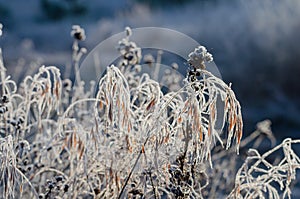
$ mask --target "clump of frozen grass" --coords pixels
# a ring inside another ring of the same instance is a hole
[[[37,110],[32,111],[38,123],[44,118],[49,119],[54,113],[59,114],[59,110],[61,105],[62,89],[62,83],[60,71],[58,68],[51,66],[47,67],[43,66],[39,68],[38,73],[33,76],[27,76],[24,80],[22,86],[24,90],[23,90],[26,94],[26,98],[24,99],[24,103],[20,103],[19,107],[25,111],[25,116],[30,116],[29,111],[32,106],[36,106]],[[25,119],[26,123],[30,119],[26,117]]]
[[[222,150],[222,146],[218,145],[212,149],[212,158],[213,167],[212,169],[208,168],[206,169],[207,175],[207,179],[208,183],[203,191],[203,198],[224,198],[229,195],[232,190],[234,186],[235,180],[232,176],[235,176],[244,159],[246,155],[246,151],[249,147],[252,148],[256,148],[267,147],[268,143],[270,143],[270,148],[275,146],[276,142],[270,127],[270,121],[266,119],[265,121],[259,122],[256,130],[241,141],[240,146],[241,151],[239,156],[237,155],[234,148],[231,148],[227,150]],[[263,126],[263,128],[259,128]],[[268,129],[268,131],[264,130]]]
[[[234,198],[262,198],[260,199],[268,198],[273,199],[286,198],[291,198],[291,192],[290,188],[292,181],[296,179],[296,172],[300,167],[300,159],[299,157],[292,148],[292,146],[300,143],[300,140],[293,140],[287,137],[283,142],[272,149],[261,155],[256,149],[249,149],[249,155],[237,173],[235,181],[235,187],[231,193],[228,198],[236,197]],[[276,155],[277,158],[281,156],[280,154],[276,154],[279,150],[283,150],[283,157],[274,161],[269,157]],[[279,193],[282,192],[282,195]]]
[[[208,53],[205,47],[201,46],[196,48],[194,52],[189,55],[190,59],[189,60],[190,67],[188,71],[187,77],[185,80],[188,91],[188,98],[185,103],[184,111],[186,112],[185,117],[192,134],[195,138],[194,144],[197,143],[197,148],[203,148],[206,150],[196,150],[198,151],[196,156],[198,161],[202,162],[204,159],[211,160],[211,147],[215,144],[217,139],[223,146],[223,141],[220,136],[221,132],[225,127],[226,122],[228,122],[228,128],[227,145],[227,150],[230,146],[233,138],[235,138],[238,152],[238,149],[242,135],[243,124],[240,104],[236,98],[234,93],[231,88],[231,84],[228,85],[205,69],[205,62],[209,62],[212,61],[212,55]],[[217,103],[221,101],[224,105],[224,112],[223,116],[218,112]],[[222,124],[221,129],[217,130],[215,125],[218,115],[220,119],[220,114],[222,117]]]
[[[191,63],[191,69],[186,79],[186,86],[178,91],[163,94],[158,83],[152,80],[145,74],[137,79],[137,84],[133,85],[127,82],[128,73],[122,73],[117,67],[112,66],[107,69],[107,73],[99,83],[99,91],[97,97],[100,101],[98,105],[97,120],[105,123],[102,127],[112,140],[113,151],[120,153],[121,148],[127,149],[129,153],[128,159],[134,160],[125,165],[131,169],[125,177],[125,183],[122,187],[119,197],[134,191],[127,190],[126,186],[131,184],[133,179],[135,179],[147,170],[155,180],[145,181],[134,182],[135,192],[138,186],[142,187],[152,186],[153,190],[149,190],[149,193],[156,195],[167,194],[165,195],[200,197],[201,187],[192,176],[201,164],[206,164],[206,159],[211,163],[211,149],[214,145],[216,139],[223,143],[219,133],[215,129],[215,124],[217,112],[216,103],[219,94],[226,105],[223,128],[228,116],[229,126],[229,134],[226,148],[230,146],[232,137],[235,135],[237,146],[240,142],[242,131],[242,121],[239,103],[230,87],[207,71],[196,71],[198,65],[194,66]],[[122,69],[132,69],[132,62],[122,62]],[[194,83],[197,83],[202,90],[195,90]],[[167,190],[161,189],[166,186],[177,185]],[[191,184],[186,184],[187,179],[192,179]],[[193,72],[200,73],[197,77]],[[203,74],[202,79],[196,79]],[[132,154],[138,154],[135,159]],[[206,170],[200,170],[203,175]],[[196,81],[189,81],[194,77]],[[202,65],[203,60],[199,60]],[[198,190],[193,189],[198,186]]]
[[[207,63],[213,59],[204,47],[198,47],[190,55],[189,66],[183,87],[175,87],[167,92],[163,93],[159,82],[152,80],[148,74],[140,74],[141,68],[140,62],[143,58],[140,48],[129,39],[132,33],[130,28],[125,28],[125,38],[120,41],[118,50],[122,56],[119,66],[109,65],[106,73],[99,81],[96,97],[91,96],[94,89],[85,92],[79,73],[75,73],[77,84],[73,85],[69,79],[62,79],[59,69],[53,66],[42,66],[37,73],[24,79],[20,89],[6,74],[6,70],[1,60],[1,92],[0,111],[1,123],[0,156],[2,176],[10,176],[0,181],[0,189],[6,198],[23,197],[30,198],[38,196],[42,198],[195,198],[207,198],[222,197],[229,193],[235,196],[238,185],[245,189],[238,194],[250,193],[241,169],[237,176],[235,189],[233,179],[240,160],[237,155],[238,147],[244,148],[255,139],[254,145],[258,147],[262,140],[261,135],[273,138],[268,121],[258,124],[257,129],[252,135],[241,141],[243,124],[240,105],[231,87],[205,69]],[[74,39],[73,48],[74,69],[78,72],[78,65],[83,54],[78,42],[85,39],[84,30],[78,26],[74,26],[71,34]],[[168,84],[176,86],[176,82],[168,80],[176,77],[176,73],[165,71]],[[295,173],[293,165],[287,169],[292,175],[287,174],[281,178],[292,179]],[[155,59],[148,56],[143,59],[149,61],[149,67],[155,65]],[[286,151],[292,161],[297,157],[290,150]],[[217,118],[222,120],[221,128],[216,128]],[[225,105],[220,114],[216,103]],[[236,147],[230,147],[234,138]],[[255,174],[250,180],[257,180]],[[286,185],[290,184],[291,180],[286,180]],[[177,69],[179,65],[174,65],[173,70]],[[161,57],[157,57],[158,63]]]

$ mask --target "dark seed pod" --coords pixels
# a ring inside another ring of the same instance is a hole
[[[20,124],[24,123],[24,118],[23,117],[19,117],[18,120],[19,125]]]
[[[65,88],[69,86],[69,83],[68,82],[64,82],[63,85],[64,89]]]
[[[188,76],[192,76],[196,74],[194,73],[196,72],[190,71],[188,72]]]
[[[83,40],[83,36],[81,32],[77,32],[75,33],[74,34],[74,38],[78,40]]]
[[[28,166],[27,169],[27,171],[31,171],[32,170],[32,166]]]
[[[51,146],[46,149],[48,151],[52,150],[52,147]]]
[[[48,186],[48,187],[50,190],[54,188],[54,184],[52,183],[51,182]]]
[[[194,85],[193,87],[195,92],[196,90],[196,92],[200,90],[200,87],[198,85]]]
[[[10,120],[9,123],[14,126],[18,125],[16,124],[18,123],[14,120]]]
[[[67,192],[69,188],[69,185],[65,184],[64,187],[64,192]]]
[[[129,54],[128,54],[125,56],[127,60],[131,61],[134,57],[131,53]]]
[[[100,189],[99,188],[95,188],[94,191],[97,196],[100,192]]]
[[[27,172],[22,168],[18,169],[24,174]]]
[[[19,125],[16,125],[16,129],[19,130],[21,129],[21,125],[17,124]]]
[[[142,190],[138,189],[133,189],[129,191],[129,193],[134,195],[138,195],[142,196],[143,194]]]
[[[195,82],[197,79],[194,75],[192,77],[191,75],[189,79],[191,82]]]
[[[27,165],[29,162],[30,161],[26,158],[23,162],[24,165]]]
[[[55,176],[56,181],[59,182],[63,180],[63,176]]]
[[[1,99],[2,104],[3,103],[7,103],[8,102],[8,98],[7,95],[3,95]]]

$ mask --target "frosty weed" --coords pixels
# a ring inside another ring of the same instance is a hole
[[[0,151],[0,190],[3,198],[218,198],[259,198],[279,198],[283,189],[283,197],[291,195],[290,186],[300,165],[300,159],[292,149],[292,145],[300,142],[300,140],[287,139],[281,144],[262,155],[255,149],[251,149],[249,156],[237,172],[238,165],[244,158],[237,155],[239,148],[243,149],[252,145],[258,147],[263,139],[268,138],[273,141],[269,120],[259,123],[256,131],[241,142],[243,124],[241,107],[230,86],[206,70],[206,63],[212,60],[212,55],[202,46],[196,48],[189,56],[188,62],[189,66],[183,87],[176,91],[172,89],[166,93],[162,92],[159,82],[152,80],[148,74],[140,74],[140,63],[143,58],[140,48],[130,38],[132,33],[130,28],[126,28],[126,37],[119,42],[120,61],[118,66],[108,66],[106,74],[99,81],[96,97],[93,97],[95,82],[91,82],[91,89],[86,92],[78,72],[79,62],[86,49],[80,47],[79,43],[85,39],[84,30],[79,26],[74,26],[71,34],[74,39],[73,48],[73,64],[76,76],[77,84],[72,86],[72,80],[62,79],[59,69],[53,66],[42,66],[36,74],[26,77],[19,86],[6,75],[6,71],[1,58],[0,63],[1,82],[0,121],[1,126]],[[284,157],[278,161],[272,162],[268,157],[281,148],[284,152]],[[222,117],[221,128],[216,128],[216,116]],[[143,60],[153,63],[155,58],[149,55]],[[220,114],[217,103],[223,104],[224,109]],[[233,139],[236,147],[230,148]],[[174,73],[167,72],[171,78]],[[222,149],[225,142],[227,150]],[[175,64],[173,69],[179,68]]]

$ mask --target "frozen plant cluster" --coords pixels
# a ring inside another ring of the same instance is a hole
[[[78,70],[80,59],[87,50],[79,46],[85,37],[84,30],[79,26],[74,26],[71,34],[74,39],[73,48],[73,67],[75,71],[77,83],[62,77],[59,69],[54,66],[41,66],[37,73],[27,76],[19,86],[6,74],[6,69],[0,59],[0,89],[1,93],[0,108],[0,173],[1,177],[0,188],[1,197],[6,198],[157,198],[242,198],[278,198],[282,191],[284,196],[291,196],[290,187],[300,163],[299,158],[291,148],[300,141],[288,139],[262,156],[255,150],[250,150],[250,155],[239,170],[237,164],[243,160],[237,153],[244,154],[244,149],[252,145],[256,148],[266,138],[274,141],[268,120],[259,124],[257,130],[242,141],[243,122],[240,103],[229,85],[206,70],[205,64],[213,59],[203,46],[197,48],[190,54],[189,65],[183,87],[163,93],[160,84],[147,74],[140,74],[143,57],[140,48],[128,38],[133,34],[130,28],[125,28],[126,37],[119,42],[120,62],[117,66],[113,65],[107,67],[107,72],[98,83],[91,82],[91,89],[86,91]],[[285,155],[281,161],[271,162],[265,158],[282,147]],[[216,128],[216,121],[221,118],[221,128]],[[221,103],[224,107],[221,112],[217,106]],[[96,97],[92,94],[97,85]],[[150,65],[156,60],[152,56]],[[276,183],[280,185],[280,190],[276,189]],[[173,70],[177,69],[179,65],[174,65]]]
[[[125,28],[126,37],[119,41],[118,50],[123,57],[123,62],[121,63],[123,66],[134,65],[139,64],[142,56],[141,53],[141,49],[138,47],[137,47],[136,43],[129,40],[129,39],[132,34],[132,32],[130,28],[128,27]]]
[[[196,48],[195,49],[195,50],[189,54],[189,56],[188,63],[198,69],[206,69],[205,62],[209,62],[213,61],[213,58],[211,54],[207,52],[207,50],[204,46],[200,46]]]

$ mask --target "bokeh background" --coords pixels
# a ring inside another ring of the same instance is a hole
[[[6,66],[13,79],[18,79],[30,69],[43,64],[50,65],[56,65],[63,68],[71,63],[71,51],[72,39],[69,34],[73,24],[80,24],[86,31],[87,39],[81,45],[91,50],[101,41],[116,33],[122,32],[127,25],[133,28],[152,26],[174,29],[190,36],[206,47],[214,56],[214,60],[220,71],[225,82],[232,82],[237,96],[241,103],[245,121],[245,134],[249,133],[255,129],[255,125],[258,121],[269,118],[272,122],[273,131],[280,140],[286,137],[299,138],[300,130],[300,0],[171,0],[34,0],[0,0],[0,21],[4,26],[3,35],[0,40]]]

